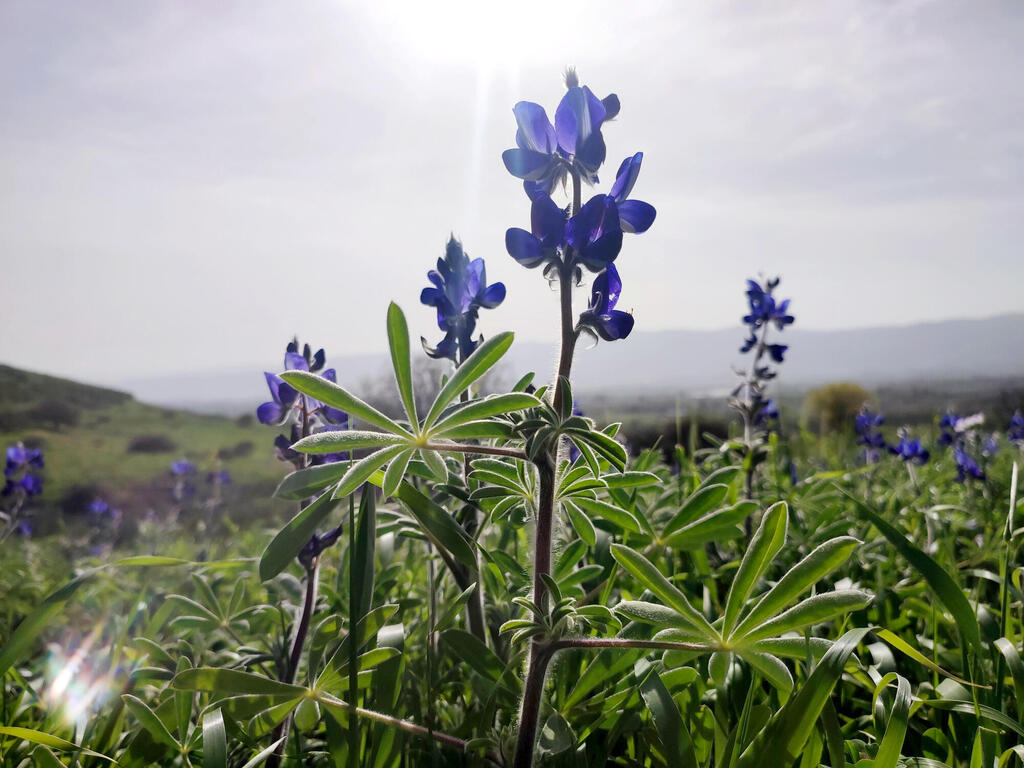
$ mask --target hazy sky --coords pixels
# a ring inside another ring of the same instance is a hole
[[[623,111],[605,130],[609,159],[601,179],[606,190],[622,157],[642,149],[646,159],[634,195],[657,206],[659,219],[647,235],[628,236],[617,263],[625,285],[620,307],[634,310],[637,330],[730,326],[743,314],[743,279],[759,272],[780,273],[801,327],[826,329],[1024,311],[1024,5],[1018,2],[738,2],[734,3],[490,2],[60,2],[0,0],[0,361],[97,381],[247,365],[273,369],[293,332],[337,355],[383,351],[385,310],[392,297],[404,307],[415,332],[438,338],[430,310],[417,304],[426,276],[452,230],[508,289],[507,302],[482,320],[484,333],[511,327],[530,340],[553,339],[557,307],[540,274],[518,267],[504,251],[505,228],[529,225],[529,203],[499,157],[514,141],[513,103],[538,100],[552,114],[563,92],[560,72],[571,63],[599,96],[617,92]]]

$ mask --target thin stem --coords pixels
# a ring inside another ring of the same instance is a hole
[[[551,649],[537,638],[531,643],[522,703],[520,710],[515,754],[513,764],[514,768],[528,768],[532,766],[546,673],[552,654]],[[556,444],[549,455],[541,457],[535,462],[539,479],[539,492],[534,550],[533,600],[543,608],[546,604],[546,588],[541,576],[550,575],[555,502],[555,470],[558,446]],[[559,272],[561,319],[561,342],[558,368],[553,389],[552,403],[560,403],[562,382],[569,379],[577,336],[573,324],[572,288],[573,269],[570,250]],[[581,209],[581,188],[579,174],[572,170],[573,194],[573,216]]]
[[[552,652],[573,648],[597,649],[616,648],[627,650],[636,649],[667,650],[701,652],[715,652],[720,648],[705,644],[668,641],[642,640],[623,638],[566,638],[553,642],[549,647]]]
[[[375,711],[352,705],[321,691],[317,696],[324,705],[332,708],[341,709],[360,717],[372,720],[416,736],[432,739],[463,753],[467,751],[468,742],[452,735],[434,730],[430,730],[418,724]],[[500,758],[495,752],[486,752],[485,758],[497,764],[502,763]]]
[[[498,446],[482,446],[451,443],[437,443],[427,442],[420,447],[426,450],[443,451],[470,454],[482,454],[502,456],[524,460],[528,458],[522,449]]]

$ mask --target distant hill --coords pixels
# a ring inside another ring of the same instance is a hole
[[[783,371],[786,386],[807,387],[830,381],[853,380],[872,387],[892,383],[924,382],[955,379],[1024,377],[1024,313],[983,319],[955,320],[901,326],[818,332],[792,327],[774,337],[790,346]],[[606,343],[578,351],[573,375],[579,392],[599,394],[622,392],[705,394],[727,389],[735,382],[730,367],[750,362],[737,352],[744,335],[742,327],[721,330],[634,332],[626,342]],[[118,381],[118,385],[133,392],[142,401],[206,411],[235,412],[249,411],[267,397],[260,364],[245,370],[184,373],[177,376]],[[502,365],[506,379],[512,380],[525,371],[536,371],[541,381],[548,375],[556,355],[555,345],[532,342],[515,343]],[[330,357],[342,383],[353,387],[388,374],[387,356]],[[420,356],[417,366],[430,363]]]

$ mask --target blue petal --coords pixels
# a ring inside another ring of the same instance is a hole
[[[541,245],[541,241],[529,232],[518,228],[510,228],[506,233],[506,248],[509,254],[521,264],[528,268],[533,268],[541,264],[545,260]]]
[[[556,159],[549,155],[525,149],[508,149],[501,156],[507,169],[512,175],[525,180],[538,181],[548,173],[552,165],[557,163]]]
[[[513,110],[518,128],[516,139],[520,148],[549,154],[556,149],[555,131],[542,106],[531,102],[521,101],[514,106]]]
[[[437,306],[444,298],[444,294],[439,289],[431,287],[427,287],[422,290],[420,298],[421,303],[428,306]]]
[[[607,314],[597,316],[597,330],[600,336],[606,341],[612,341],[626,338],[634,327],[634,317],[629,313],[615,310]]]
[[[617,230],[604,235],[580,252],[579,260],[589,271],[597,272],[609,266],[621,251],[623,233]]]
[[[607,152],[602,133],[599,131],[595,131],[580,143],[575,158],[576,162],[585,172],[590,183],[598,183],[597,171],[604,162]]]
[[[605,120],[612,120],[617,116],[620,110],[620,102],[616,94],[613,93],[601,100],[605,110]]]
[[[337,383],[336,374],[336,370],[332,368],[325,370],[320,374],[322,378],[333,383]]]
[[[548,195],[544,194],[534,199],[531,208],[531,227],[533,235],[540,239],[543,247],[550,248],[556,248],[562,244],[566,233],[566,213]]]
[[[503,283],[498,282],[491,285],[487,288],[480,300],[480,306],[489,309],[495,308],[502,303],[506,295],[506,289]]]
[[[283,420],[285,411],[281,404],[276,402],[266,402],[260,405],[257,410],[257,416],[259,421],[264,424],[278,424]]]
[[[618,205],[618,210],[621,227],[624,232],[637,233],[643,233],[651,226],[656,216],[656,211],[654,207],[645,202],[637,200],[626,200]]]
[[[643,152],[637,152],[634,156],[627,158],[621,163],[616,175],[616,178],[609,193],[620,204],[629,197],[639,173],[643,156]]]
[[[288,352],[285,357],[285,370],[291,370],[308,371],[308,364],[304,356],[297,352]]]

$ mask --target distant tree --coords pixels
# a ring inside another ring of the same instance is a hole
[[[130,453],[166,453],[176,450],[177,446],[175,442],[166,436],[159,434],[144,434],[133,437],[129,443],[127,450]]]
[[[861,385],[850,382],[839,382],[825,385],[809,392],[805,398],[803,406],[804,415],[808,427],[817,429],[823,434],[843,429],[852,423],[855,416],[862,406],[873,398]]]

